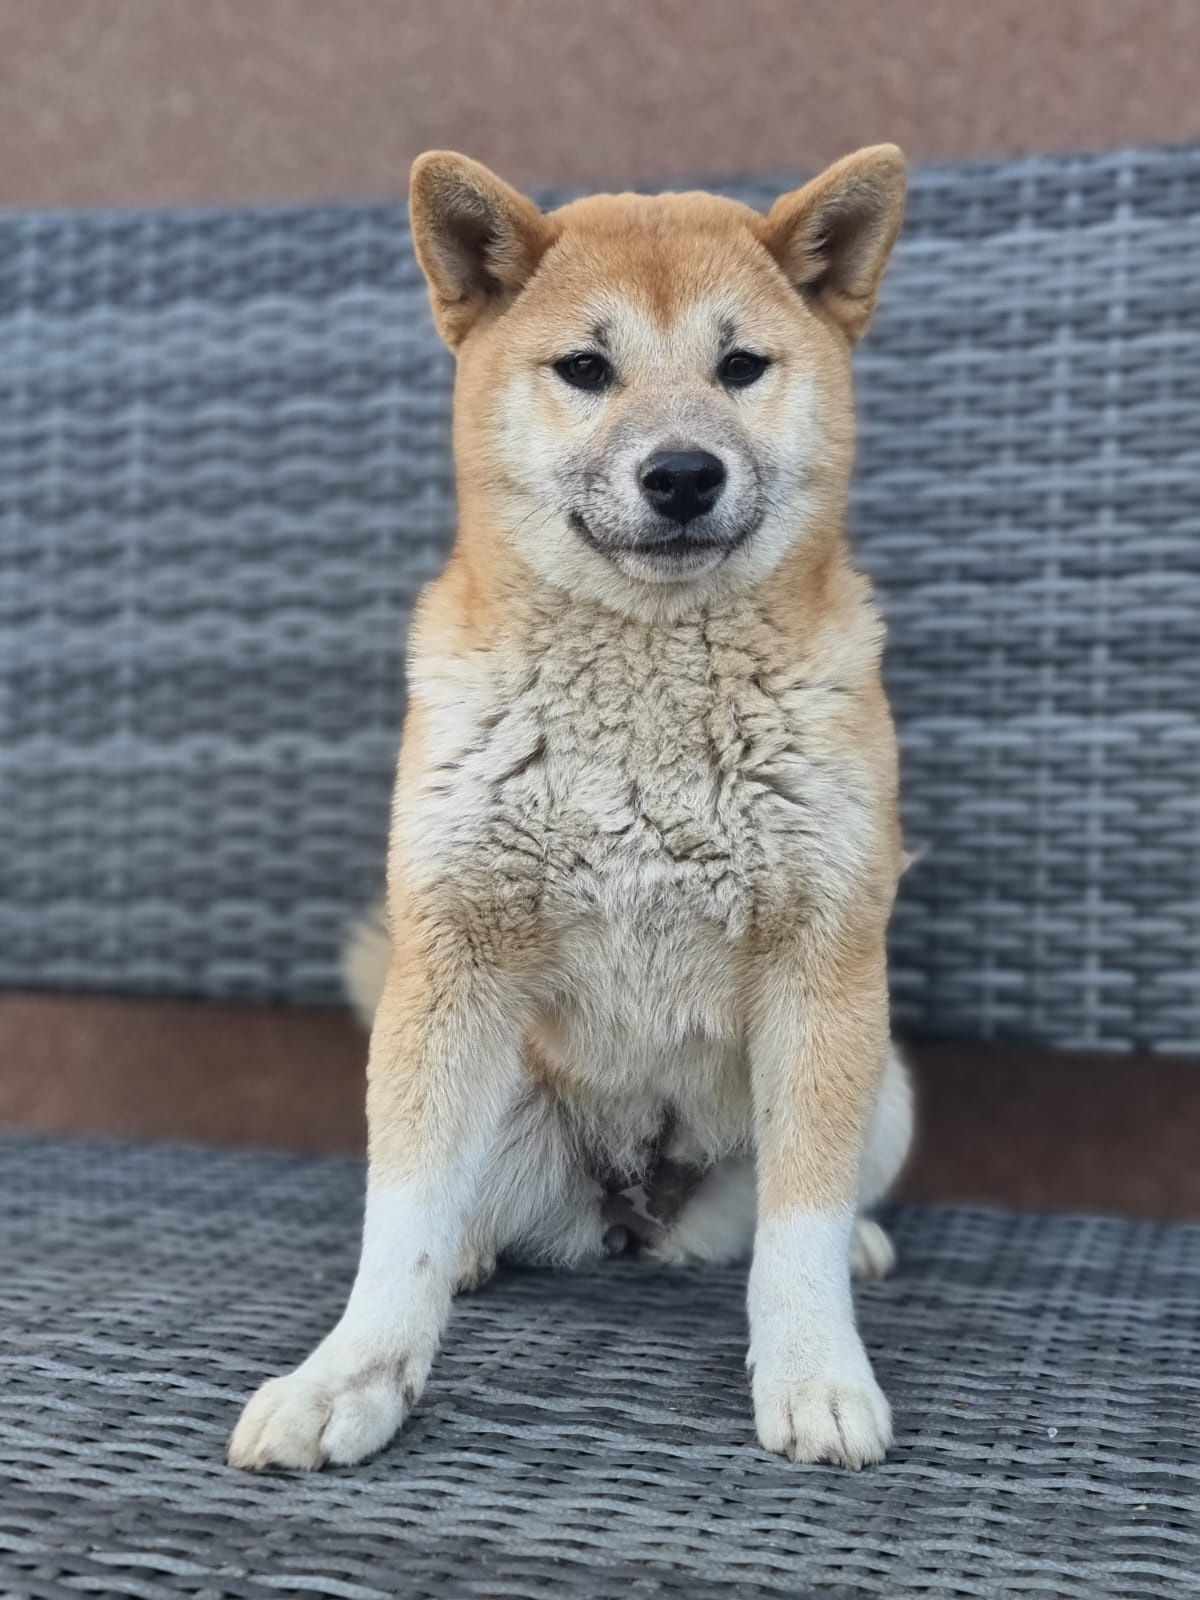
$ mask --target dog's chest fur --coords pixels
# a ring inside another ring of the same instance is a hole
[[[515,932],[534,926],[552,950],[553,987],[588,1024],[663,1042],[726,1032],[733,1008],[731,954],[763,919],[803,913],[806,902],[842,893],[856,872],[869,819],[856,768],[831,730],[845,707],[845,688],[788,656],[779,636],[750,608],[733,606],[686,623],[650,625],[585,608],[570,608],[533,626],[519,649],[418,663],[414,682],[428,716],[426,781],[408,811],[409,856],[427,882],[451,883],[479,924]]]

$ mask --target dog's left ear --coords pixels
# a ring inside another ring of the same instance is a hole
[[[532,274],[553,237],[552,225],[530,200],[513,189],[483,165],[455,152],[433,151],[418,157],[411,172],[410,212],[414,249],[429,286],[434,316],[443,339],[454,349],[486,311],[502,309]]]
[[[855,343],[865,332],[875,309],[883,273],[903,219],[907,167],[902,153],[895,145],[867,147],[838,161],[807,185],[778,199],[763,221],[763,241],[793,283]]]

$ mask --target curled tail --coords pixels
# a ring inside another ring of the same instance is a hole
[[[391,958],[391,946],[384,904],[382,900],[374,903],[353,926],[343,948],[341,966],[344,989],[356,1013],[365,1026],[370,1027],[383,990]]]

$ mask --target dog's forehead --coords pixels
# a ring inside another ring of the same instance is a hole
[[[550,214],[560,231],[596,235],[682,228],[705,228],[712,231],[755,229],[761,215],[743,202],[703,191],[692,191],[647,195],[632,193],[590,195],[571,202]]]
[[[563,310],[589,317],[599,328],[626,318],[648,317],[661,328],[673,327],[685,334],[718,322],[735,320],[749,301],[758,300],[776,288],[780,275],[760,240],[760,216],[742,203],[700,193],[656,196],[601,195],[578,201],[553,214],[557,239],[543,264],[543,286]]]

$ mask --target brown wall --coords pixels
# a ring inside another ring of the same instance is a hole
[[[0,0],[0,205],[52,207],[283,199],[399,193],[412,155],[431,145],[467,148],[524,184],[564,177],[595,181],[812,166],[859,143],[896,138],[916,158],[955,157],[1200,139],[1200,0]]]

